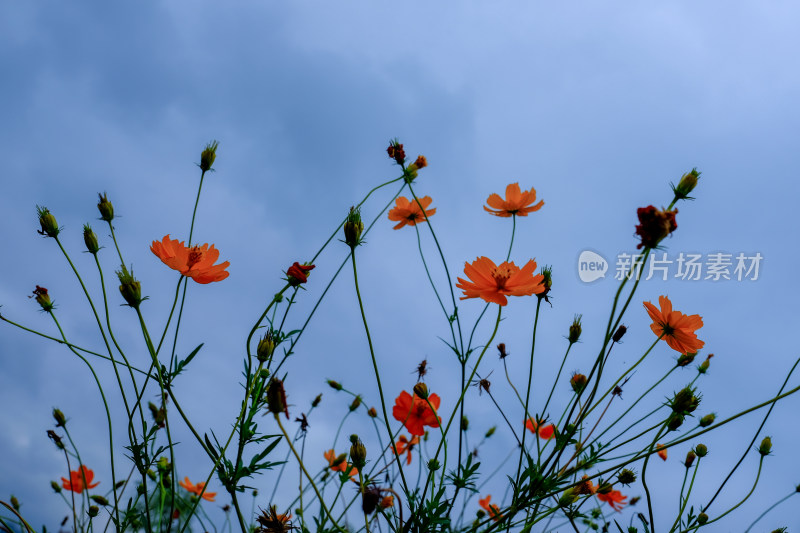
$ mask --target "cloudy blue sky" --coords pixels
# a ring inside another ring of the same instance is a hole
[[[512,259],[532,259],[554,267],[553,306],[543,308],[534,397],[540,402],[561,361],[566,331],[574,313],[583,313],[585,338],[565,365],[568,371],[588,369],[616,286],[611,277],[615,255],[635,248],[636,207],[670,202],[669,183],[694,166],[703,172],[695,202],[680,204],[677,232],[666,242],[668,254],[762,254],[758,281],[652,280],[642,284],[625,321],[631,330],[610,364],[620,370],[631,364],[654,339],[641,303],[667,293],[678,309],[705,317],[700,336],[714,355],[711,373],[702,379],[703,411],[725,416],[766,399],[777,390],[795,358],[797,271],[798,126],[797,5],[792,2],[538,2],[384,3],[132,2],[0,3],[0,137],[2,160],[0,302],[4,316],[53,335],[53,327],[26,296],[38,284],[49,288],[68,336],[78,345],[101,347],[89,309],[55,244],[36,235],[35,204],[49,206],[64,228],[63,239],[95,295],[100,290],[90,257],[82,251],[81,225],[92,220],[105,246],[110,242],[97,219],[96,194],[106,190],[117,211],[117,235],[149,298],[143,310],[154,330],[165,322],[176,276],[147,251],[150,242],[168,233],[186,239],[198,177],[199,151],[211,138],[221,141],[215,171],[205,182],[195,233],[200,242],[214,242],[231,265],[227,281],[206,286],[190,284],[179,353],[207,343],[176,390],[200,429],[224,432],[237,408],[244,338],[291,262],[311,258],[352,204],[375,185],[398,175],[384,151],[389,138],[400,137],[410,157],[425,153],[430,165],[421,174],[416,191],[434,197],[435,223],[452,273],[481,254],[502,260],[508,245],[510,221],[489,216],[480,209],[488,195],[517,180],[547,202],[540,212],[519,221]],[[102,411],[85,366],[65,349],[3,324],[0,335],[0,499],[16,493],[33,524],[54,527],[67,511],[48,483],[66,474],[62,459],[45,437],[54,405],[66,412],[86,462],[110,486]],[[396,231],[383,219],[359,252],[362,285],[389,397],[411,387],[414,365],[426,357],[432,368],[427,384],[453,406],[459,367],[437,337],[447,330],[419,261],[414,230]],[[336,378],[374,404],[377,400],[350,276],[338,278],[288,365],[287,389],[297,414],[324,391],[323,409],[315,413],[306,449],[321,456],[350,400],[326,388],[324,378]],[[764,431],[773,436],[776,456],[767,458],[758,491],[723,528],[736,531],[800,482],[796,397],[778,406]],[[749,441],[760,419],[752,415],[704,440],[710,449],[694,505],[703,504]],[[510,346],[512,374],[525,373],[534,300],[511,302],[497,338]],[[336,242],[317,260],[317,267],[289,322],[298,325],[346,254]],[[656,516],[673,516],[686,446],[649,470],[664,499]],[[634,398],[673,364],[673,352],[662,342],[629,384],[624,399]],[[142,366],[147,358],[131,312],[111,302],[115,330]],[[472,389],[467,397],[473,443],[498,417],[491,403]],[[608,278],[587,285],[578,278],[577,257],[588,248],[612,262]],[[748,491],[757,465],[752,456],[714,510],[720,512]],[[186,456],[179,475],[200,478],[207,469],[188,432],[177,429]],[[789,502],[761,522],[761,530],[800,526]],[[481,451],[487,465],[497,464],[514,443],[509,431],[500,427],[492,450]],[[499,397],[512,401],[494,355],[485,363]],[[691,379],[688,369],[657,390],[652,406]],[[364,209],[365,218],[375,217],[396,191],[384,191]],[[465,320],[474,319],[483,305],[467,300],[458,307]],[[275,477],[262,475],[253,482],[270,495]],[[117,266],[108,249],[101,252],[107,275]],[[370,428],[349,418],[343,434]],[[101,378],[113,390],[112,374],[103,368]],[[500,498],[502,483],[486,487]],[[423,231],[426,254],[434,251]],[[208,512],[222,520],[218,505]]]

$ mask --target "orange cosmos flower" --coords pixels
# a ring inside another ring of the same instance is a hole
[[[411,464],[412,460],[412,453],[413,447],[419,443],[419,437],[415,436],[409,440],[405,435],[401,435],[396,443],[397,453],[398,455],[407,454],[407,458],[406,460],[407,464]]]
[[[161,242],[153,241],[150,250],[161,259],[164,264],[199,283],[204,284],[224,280],[229,274],[225,269],[231,264],[227,261],[216,265],[213,264],[219,257],[219,251],[212,245],[205,244],[198,246],[186,247],[183,241],[171,240],[170,235],[166,235]]]
[[[425,434],[424,426],[429,426],[435,428],[439,427],[440,420],[435,411],[432,411],[426,400],[421,398],[414,394],[413,398],[408,392],[402,391],[395,401],[395,405],[393,408],[393,415],[396,420],[403,422],[407,430],[413,435],[421,436]],[[427,399],[434,408],[438,410],[440,403],[440,397],[436,394],[431,394]]]
[[[338,457],[337,457],[334,450],[332,449],[324,453],[325,459],[329,462],[329,466],[332,471],[345,472],[350,468],[349,475],[351,478],[358,475],[358,469],[350,464],[347,463],[345,453]]]
[[[582,482],[575,487],[577,494],[587,495],[591,495],[596,493],[597,487],[593,484],[588,475],[583,475],[581,481]]]
[[[506,186],[506,200],[502,199],[499,195],[495,193],[490,195],[487,200],[488,207],[484,206],[486,211],[496,216],[503,217],[510,217],[515,215],[522,216],[527,216],[529,213],[537,211],[545,204],[542,200],[536,203],[536,192],[533,187],[528,191],[522,192],[518,183],[513,183]]]
[[[540,422],[536,422],[530,417],[525,424],[526,429],[535,434],[538,434],[539,438],[546,440],[548,440],[554,437],[555,428],[553,424],[546,425],[540,427]]]
[[[469,281],[459,278],[456,286],[464,291],[464,295],[459,299],[480,298],[491,303],[496,303],[504,307],[507,303],[507,296],[518,296],[539,294],[545,291],[543,283],[544,278],[542,274],[534,275],[537,265],[535,260],[529,260],[525,266],[521,269],[512,262],[503,262],[499,266],[486,257],[478,257],[472,264],[465,263],[464,273],[468,277]]]
[[[415,200],[409,200],[403,196],[396,199],[396,206],[389,211],[388,216],[389,220],[400,222],[392,228],[396,230],[406,225],[413,226],[418,223],[426,221],[426,215],[429,217],[436,213],[436,208],[428,209],[428,207],[432,202],[432,197],[426,196],[419,199],[419,203]],[[421,204],[423,209],[419,209]]]
[[[608,503],[615,511],[620,512],[626,504],[627,496],[623,496],[621,492],[617,490],[613,490],[609,492],[604,494],[597,494],[597,498],[602,501]]]
[[[491,499],[491,495],[488,495],[484,498],[479,500],[479,505],[485,510],[494,521],[498,521],[502,519],[502,515],[500,512],[499,506],[495,504],[490,504]]]
[[[656,448],[657,452],[657,455],[664,461],[666,461],[668,456],[667,454],[667,450],[664,445],[660,444],[657,444]]]
[[[202,497],[203,499],[211,502],[215,501],[216,493],[206,492],[204,494],[205,482],[200,482],[196,484],[192,484],[192,483],[187,476],[184,480],[179,482],[180,486],[189,492]]]
[[[63,477],[61,478],[63,488],[77,493],[81,493],[86,489],[94,488],[99,485],[99,482],[92,484],[94,474],[92,470],[82,465],[81,465],[77,471],[70,471],[70,479],[68,480]]]
[[[659,296],[660,312],[651,302],[644,302],[645,307],[653,322],[650,327],[654,333],[664,339],[670,347],[682,354],[698,352],[704,345],[704,341],[698,340],[695,331],[703,326],[702,318],[698,315],[685,315],[678,311],[673,311],[671,301],[665,296]]]

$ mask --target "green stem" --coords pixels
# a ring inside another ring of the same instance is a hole
[[[401,460],[394,439],[392,439],[392,432],[389,423],[388,414],[386,408],[386,404],[376,358],[364,308],[359,286],[355,255],[355,247],[351,247],[351,251],[350,256],[353,270],[354,282],[362,320],[366,334],[370,353],[379,393],[383,416],[387,432],[393,449],[403,485],[406,492],[410,492],[404,473]]]

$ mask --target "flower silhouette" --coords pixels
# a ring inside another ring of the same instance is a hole
[[[670,347],[682,354],[695,353],[704,346],[704,342],[698,339],[695,331],[703,326],[702,318],[698,315],[685,315],[678,311],[673,311],[671,301],[665,296],[659,296],[660,312],[651,302],[644,302],[645,307],[653,322],[651,329],[657,335],[662,337]]]

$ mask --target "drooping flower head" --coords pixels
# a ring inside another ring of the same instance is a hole
[[[526,216],[530,213],[537,211],[544,205],[543,201],[536,202],[536,192],[533,187],[528,191],[521,191],[520,187],[518,183],[511,183],[506,188],[506,198],[504,199],[495,193],[490,195],[487,200],[488,207],[484,205],[484,210],[498,217]]]
[[[529,260],[525,266],[521,269],[512,262],[504,262],[498,265],[486,257],[478,257],[473,263],[465,263],[464,273],[470,281],[459,278],[456,286],[465,292],[461,299],[480,298],[488,302],[504,306],[508,303],[506,296],[520,296],[538,294],[546,291],[543,282],[544,278],[542,274],[534,275],[537,265],[535,260]]]
[[[636,227],[636,234],[641,238],[641,242],[637,245],[637,249],[644,247],[647,248],[655,248],[659,243],[663,239],[674,231],[678,227],[675,219],[678,209],[668,210],[660,210],[651,205],[650,206],[637,209],[637,215],[640,223]]]
[[[397,451],[398,456],[402,456],[405,452],[407,456],[406,460],[407,464],[411,464],[412,460],[412,451],[415,445],[419,444],[420,440],[418,436],[414,436],[410,439],[404,435],[401,435],[398,440],[395,444]]]
[[[615,511],[620,512],[626,504],[627,496],[623,496],[621,492],[617,490],[612,490],[606,493],[598,493],[597,498],[601,501],[608,503]]]
[[[68,480],[63,477],[61,478],[63,488],[77,493],[82,493],[84,490],[94,488],[99,485],[99,482],[92,484],[94,474],[92,470],[82,465],[81,465],[77,471],[70,471],[70,479]]]
[[[668,451],[665,446],[661,444],[657,444],[656,447],[657,455],[664,461],[666,461],[668,457]]]
[[[666,341],[670,347],[682,354],[695,353],[704,346],[704,342],[698,339],[695,332],[703,326],[702,318],[698,315],[685,315],[681,312],[672,310],[672,304],[667,296],[659,296],[660,311],[651,302],[644,302],[645,307],[653,322],[651,326],[652,331]]]
[[[205,500],[211,502],[215,501],[216,493],[206,492],[204,494],[205,482],[200,482],[194,485],[187,476],[184,480],[179,482],[180,486],[189,492],[201,497]]]
[[[536,422],[531,418],[527,418],[525,425],[526,429],[531,432],[538,435],[539,438],[546,440],[548,440],[554,437],[555,427],[552,423],[544,426],[541,425],[541,422]]]
[[[299,262],[294,262],[292,266],[286,272],[289,284],[296,287],[307,282],[309,272],[315,268],[315,265],[300,264]]]
[[[498,505],[490,503],[491,499],[491,495],[487,495],[484,499],[479,499],[479,504],[489,515],[494,521],[498,521],[502,519],[502,514],[500,513],[500,509]]]
[[[428,218],[436,213],[436,208],[429,209],[428,207],[432,202],[432,198],[428,196],[419,198],[419,203],[414,199],[410,200],[403,196],[396,198],[396,206],[389,211],[388,216],[389,220],[399,223],[392,228],[396,230],[408,225],[414,227],[417,223],[426,222],[426,214]]]
[[[425,434],[424,426],[429,426],[433,428],[439,428],[440,420],[435,411],[439,409],[440,399],[437,394],[430,394],[427,399],[423,399],[416,395],[413,396],[406,391],[402,391],[396,399],[393,409],[393,415],[395,419],[403,423],[408,431],[413,435],[421,436]],[[431,405],[435,409],[431,411]]]
[[[170,239],[170,235],[166,235],[161,241],[152,241],[151,251],[162,260],[164,264],[199,283],[204,284],[223,280],[230,275],[225,269],[231,264],[227,261],[216,265],[213,264],[219,257],[219,252],[213,245],[204,244],[200,246],[195,245],[191,247],[186,246],[184,242]]]

